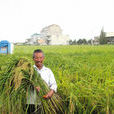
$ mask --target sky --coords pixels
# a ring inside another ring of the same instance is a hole
[[[41,29],[52,24],[56,24],[60,26],[63,31],[63,34],[67,34],[72,40],[76,39],[77,40],[80,38],[93,39],[94,37],[99,35],[102,28],[104,28],[105,33],[106,32],[114,32],[114,12],[113,14],[114,8],[114,0],[0,0],[0,41],[3,40],[7,40],[11,42],[23,42],[33,34],[36,33],[40,33]]]

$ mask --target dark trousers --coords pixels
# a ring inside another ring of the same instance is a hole
[[[28,114],[41,114],[41,108],[40,110],[38,105],[36,109],[34,104],[28,104],[26,105],[27,113]]]

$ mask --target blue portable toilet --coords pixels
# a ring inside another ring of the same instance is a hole
[[[12,47],[13,48],[12,44],[6,40],[2,40],[0,43],[0,54],[12,54],[12,49],[13,51]]]

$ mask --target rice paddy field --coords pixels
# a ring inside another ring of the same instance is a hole
[[[8,64],[12,61],[12,58],[19,57],[24,57],[28,58],[31,63],[34,64],[32,57],[33,51],[36,49],[41,49],[43,50],[45,54],[45,58],[44,65],[52,70],[55,76],[58,87],[57,93],[61,98],[63,105],[64,108],[62,113],[67,114],[114,114],[114,45],[94,46],[85,45],[75,46],[71,45],[73,46],[15,46],[14,50],[14,54],[10,55],[0,55],[0,82],[0,86],[4,86],[2,85],[1,84],[2,82],[5,77],[3,79],[3,74],[6,72]],[[6,109],[2,110],[3,106],[4,103],[1,102],[3,98],[2,91],[3,87],[0,87],[0,111],[1,114],[5,112],[11,111],[8,107]],[[13,102],[20,101],[16,99],[15,99]],[[18,111],[18,114],[22,114],[22,113]],[[7,76],[9,75],[4,75]]]

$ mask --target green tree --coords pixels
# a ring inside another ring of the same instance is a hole
[[[107,44],[107,38],[105,37],[105,33],[103,27],[100,34],[100,39],[99,40],[100,44]]]
[[[71,40],[69,40],[69,45],[72,45],[73,41]]]
[[[83,44],[87,44],[87,40],[85,39],[81,40],[83,41]]]
[[[83,40],[81,39],[80,38],[77,42],[77,44],[80,44],[78,45],[83,44]]]
[[[89,44],[92,44],[92,39],[90,39],[86,42]]]
[[[74,40],[69,40],[69,45],[76,45],[77,44],[76,39]]]
[[[77,44],[76,39],[72,42],[72,45],[76,45]]]

